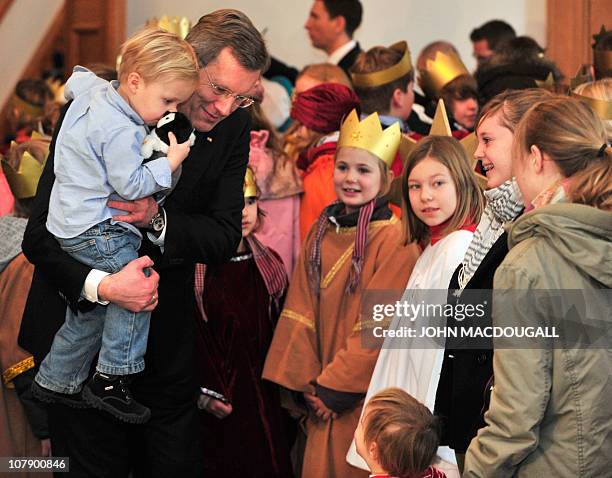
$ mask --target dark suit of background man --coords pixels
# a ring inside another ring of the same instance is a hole
[[[199,262],[210,264],[226,261],[235,250],[241,237],[241,213],[243,206],[243,180],[248,159],[250,128],[248,111],[238,108],[242,96],[252,97],[259,87],[261,74],[268,66],[269,58],[261,36],[245,15],[234,10],[220,10],[201,18],[187,36],[200,60],[200,84],[190,99],[178,108],[190,118],[196,130],[196,141],[183,165],[181,179],[161,210],[150,197],[121,205],[129,222],[145,229],[159,212],[165,220],[164,230],[152,239],[145,233],[140,254],[149,256],[155,263],[155,270],[149,278],[144,275],[143,268],[153,264],[146,256],[130,263],[120,272],[103,278],[62,251],[45,226],[50,194],[54,179],[53,168],[54,142],[39,186],[34,208],[24,239],[23,250],[36,269],[24,316],[20,337],[21,346],[32,352],[38,364],[49,350],[54,334],[64,320],[66,306],[81,310],[88,305],[82,297],[111,301],[132,311],[153,310],[144,372],[131,385],[136,399],[151,409],[151,420],[143,425],[127,425],[93,409],[78,410],[56,404],[49,407],[50,434],[54,455],[70,457],[70,476],[105,477],[127,477],[131,468],[135,477],[201,477],[198,417],[195,402],[198,392],[195,370],[195,305],[193,287],[194,263]]]
[[[360,26],[362,18],[362,6],[359,0],[314,0],[308,19],[305,25],[313,47],[324,51],[328,54],[327,62],[340,66],[350,78],[349,70],[361,51],[360,45],[353,39],[353,32]],[[268,79],[279,75],[287,78],[294,84],[299,71],[295,68],[288,66],[272,57],[271,66],[265,74]]]

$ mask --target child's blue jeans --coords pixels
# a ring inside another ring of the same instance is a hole
[[[68,307],[65,322],[55,336],[50,352],[41,364],[36,381],[45,388],[62,393],[77,393],[88,376],[91,362],[99,349],[99,356],[96,369],[101,372],[113,375],[125,375],[137,373],[144,369],[144,355],[146,351],[150,318],[150,312],[133,313],[110,302],[108,306],[97,305],[92,311],[75,314]],[[105,221],[91,228],[75,238],[65,239],[57,238],[63,250],[79,261],[93,268],[112,273],[117,272],[133,259],[137,258],[141,240],[137,235],[122,226]]]

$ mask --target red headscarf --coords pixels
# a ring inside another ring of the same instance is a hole
[[[359,106],[359,99],[351,89],[344,85],[333,83],[323,83],[298,94],[292,106],[291,113],[291,118],[295,119],[310,129],[323,134],[327,134],[340,129],[342,119],[353,109]]]

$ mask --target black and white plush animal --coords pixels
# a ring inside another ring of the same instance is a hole
[[[175,136],[178,143],[183,143],[188,140],[191,147],[195,141],[194,129],[189,120],[185,115],[179,112],[171,112],[167,111],[159,121],[156,126],[145,138],[141,146],[141,153],[144,157],[143,164],[166,155],[169,147],[170,141],[167,133],[172,132]],[[170,189],[156,193],[153,196],[158,203],[162,204],[165,198],[175,187],[180,177],[182,169],[182,165],[178,165],[180,166],[172,173]]]
[[[178,143],[182,143],[188,140],[191,147],[195,141],[194,129],[186,115],[179,112],[169,112],[168,110],[158,122],[156,126],[145,138],[141,147],[141,153],[145,159],[144,162],[150,161],[167,153],[170,142],[167,133],[172,132],[175,136]]]

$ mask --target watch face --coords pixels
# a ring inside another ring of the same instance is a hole
[[[159,232],[163,230],[165,223],[163,215],[161,213],[157,213],[152,219],[151,222],[151,226],[154,231]]]

